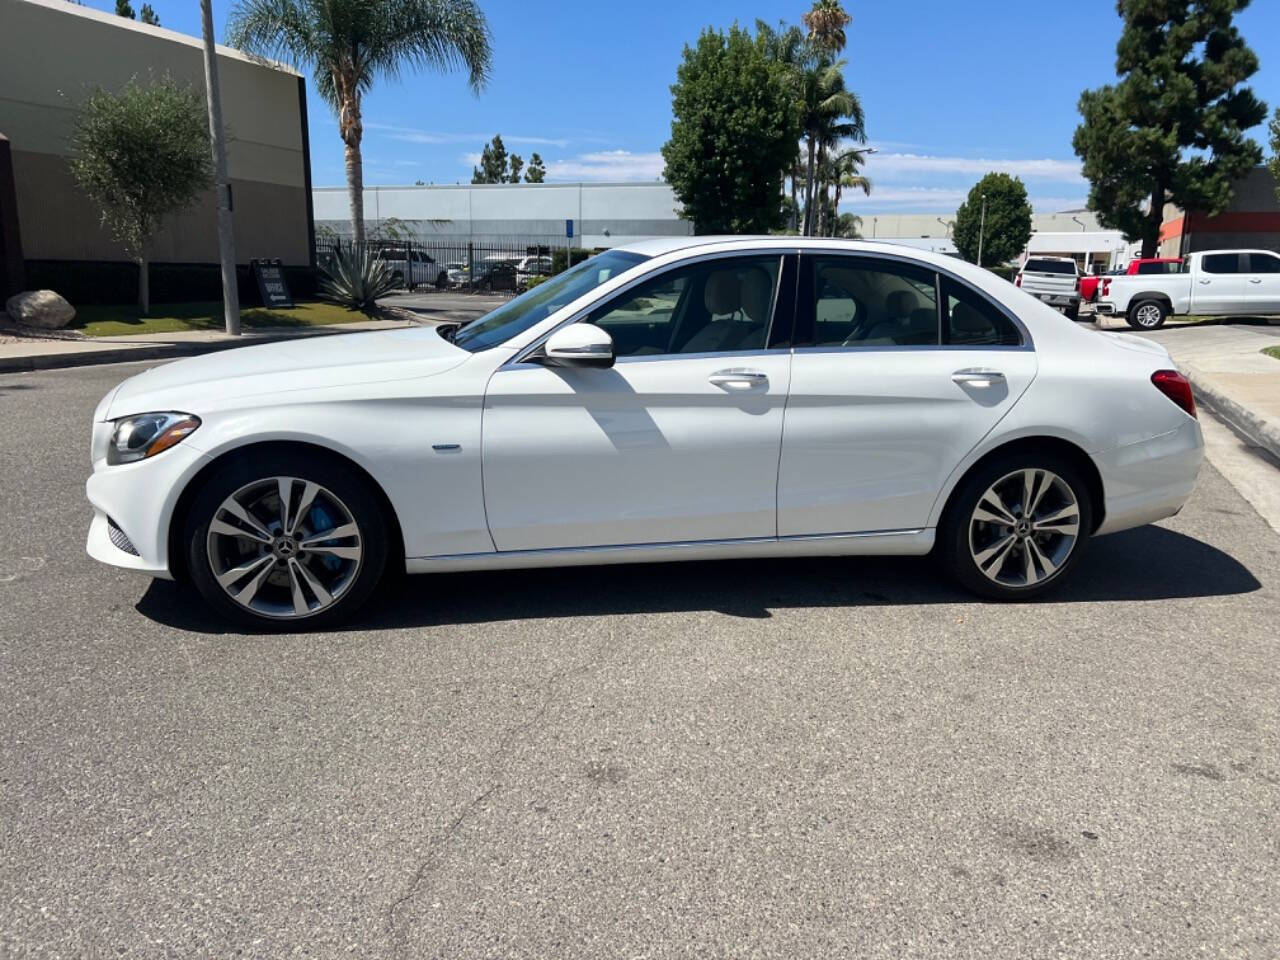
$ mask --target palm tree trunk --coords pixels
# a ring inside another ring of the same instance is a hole
[[[793,231],[798,231],[798,214],[797,201],[798,187],[799,157],[797,156],[791,170],[791,188],[790,192],[791,202],[789,213],[789,229]]]
[[[817,211],[817,228],[815,232],[816,236],[826,236],[828,185],[826,175],[826,148],[823,146],[818,149],[817,166],[819,181],[816,192],[819,201]]]
[[[149,283],[149,265],[145,250],[139,252],[137,260],[139,269],[139,278],[138,301],[141,314],[146,317],[149,313],[150,302]]]
[[[807,172],[805,188],[804,229],[803,236],[812,236],[814,186],[816,139],[812,133],[807,136],[808,144],[808,151]]]
[[[339,122],[340,133],[345,145],[345,161],[350,209],[353,242],[359,246],[365,243],[365,228],[363,198],[363,181],[361,147],[362,133],[361,98],[354,79],[335,77],[335,83],[340,97]]]

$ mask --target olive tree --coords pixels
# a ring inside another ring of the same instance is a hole
[[[99,88],[92,90],[82,104],[72,134],[71,174],[77,183],[101,210],[102,222],[139,266],[138,303],[144,315],[149,311],[148,246],[166,216],[189,207],[200,193],[211,185],[211,156],[207,118],[202,96],[166,76],[143,83],[134,77],[116,94]]]

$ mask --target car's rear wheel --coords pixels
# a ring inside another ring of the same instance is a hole
[[[1092,530],[1092,503],[1088,486],[1077,467],[1067,459],[1048,453],[1030,451],[997,458],[981,465],[962,481],[940,525],[938,547],[941,559],[962,584],[973,592],[992,599],[1017,600],[1036,597],[1058,585],[1077,563]]]
[[[269,453],[230,460],[211,476],[194,499],[184,527],[188,568],[199,592],[216,611],[233,620],[260,628],[285,629],[305,623],[307,629],[331,623],[354,613],[376,588],[385,568],[388,546],[387,525],[378,501],[367,481],[341,462],[319,454],[284,455]]]
[[[1080,309],[1080,303],[1078,302],[1065,308],[1065,316],[1072,321],[1078,320]]]
[[[447,274],[442,270],[437,276],[435,283],[436,290],[442,290],[446,288],[448,284],[448,279]]]
[[[1163,325],[1169,313],[1169,307],[1161,301],[1149,299],[1140,301],[1132,306],[1127,315],[1127,321],[1130,326],[1136,329],[1146,330],[1157,329]]]

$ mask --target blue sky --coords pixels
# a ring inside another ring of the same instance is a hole
[[[863,100],[871,143],[880,151],[867,165],[875,186],[871,198],[857,198],[841,207],[858,213],[954,210],[971,184],[991,168],[1022,175],[1037,210],[1048,211],[1082,205],[1087,192],[1069,141],[1079,118],[1074,106],[1082,89],[1111,81],[1120,23],[1113,0],[987,0],[960,4],[950,0],[846,0],[850,14],[847,81]],[[799,20],[808,3],[755,0],[650,0],[642,5],[596,0],[481,0],[493,31],[494,69],[490,84],[478,97],[469,92],[463,75],[418,74],[379,84],[365,102],[365,184],[468,182],[479,148],[498,132],[511,152],[541,153],[554,180],[655,180],[662,171],[659,149],[670,132],[670,87],[685,43],[694,41],[704,26]],[[1263,64],[1251,82],[1256,94],[1273,106],[1280,104],[1280,1],[1256,0],[1236,21]],[[329,107],[312,96],[309,109],[314,184],[341,185],[344,181],[342,145]],[[152,0],[165,27],[198,34],[198,5],[190,0]],[[231,4],[214,0],[219,39]],[[113,10],[115,0],[88,0],[90,6]],[[1263,143],[1264,126],[1253,137]]]

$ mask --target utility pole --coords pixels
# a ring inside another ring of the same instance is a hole
[[[231,202],[217,68],[211,4],[211,0],[201,0],[202,27],[207,101],[214,171],[219,249],[224,307],[225,327],[227,334],[237,336],[241,333]]]
[[[980,196],[982,202],[980,220],[980,228],[978,252],[978,261],[977,265],[981,267],[983,262],[982,257],[985,225],[986,199],[985,193]]]

